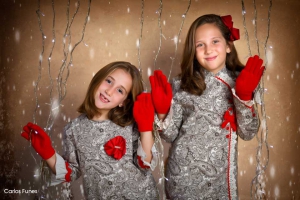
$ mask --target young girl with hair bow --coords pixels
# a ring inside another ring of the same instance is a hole
[[[263,62],[258,56],[250,57],[244,67],[239,60],[233,41],[239,40],[239,30],[235,29],[230,15],[221,17],[213,14],[208,14],[197,18],[190,27],[186,38],[181,65],[181,74],[174,78],[171,86],[161,71],[155,71],[154,75],[150,77],[153,103],[158,117],[157,124],[161,130],[161,137],[172,144],[169,153],[166,172],[166,191],[169,199],[238,199],[237,188],[237,136],[244,140],[251,140],[259,130],[259,120],[253,99],[253,94],[260,80],[264,70]]]
[[[126,62],[113,62],[100,69],[95,75],[91,81],[84,101],[77,111],[83,113],[77,118],[73,120],[65,127],[63,141],[64,154],[63,157],[56,153],[51,144],[51,140],[45,131],[36,124],[28,123],[23,129],[22,137],[31,141],[33,147],[36,151],[46,162],[55,175],[55,179],[52,185],[64,182],[71,182],[83,175],[83,180],[84,194],[87,199],[158,199],[158,193],[154,179],[151,172],[148,168],[154,169],[157,161],[157,154],[152,133],[154,118],[154,109],[150,93],[143,93],[143,88],[142,79],[139,72],[136,67]],[[135,125],[134,120],[136,121],[137,127]]]

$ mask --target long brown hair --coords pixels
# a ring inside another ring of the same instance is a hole
[[[92,119],[95,115],[99,113],[98,109],[95,105],[95,101],[94,96],[97,89],[104,79],[116,69],[122,69],[130,74],[132,79],[132,86],[130,91],[128,94],[127,98],[124,102],[122,107],[116,107],[110,110],[108,114],[108,118],[113,122],[123,127],[131,124],[134,122],[133,113],[133,105],[137,95],[143,92],[143,87],[142,78],[137,68],[133,65],[127,62],[120,61],[116,62],[112,62],[101,69],[95,74],[90,83],[84,100],[80,107],[76,110],[80,113],[86,114],[89,119]]]
[[[227,27],[222,21],[220,15],[211,14],[207,14],[209,15],[204,15],[198,18],[194,21],[190,27],[186,38],[181,66],[181,75],[180,73],[181,80],[181,84],[180,88],[192,94],[201,95],[206,88],[204,80],[204,75],[201,68],[203,68],[197,60],[195,54],[196,50],[195,39],[195,33],[198,27],[202,25],[207,23],[214,24],[218,27],[231,51],[231,52],[226,54],[226,68],[230,70],[235,77],[236,75],[235,71],[241,71],[244,66],[240,61],[238,57],[237,52],[233,43],[230,39],[230,31]]]

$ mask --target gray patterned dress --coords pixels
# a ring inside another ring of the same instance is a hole
[[[83,182],[84,192],[87,199],[99,199],[103,200],[116,199],[158,199],[158,194],[155,181],[150,170],[141,169],[136,162],[136,154],[138,147],[139,132],[131,126],[121,127],[115,124],[109,120],[105,120],[100,122],[89,120],[85,115],[81,115],[66,126],[63,140],[64,154],[63,159],[57,154],[56,170],[57,169],[56,179],[60,179],[63,183],[66,170],[64,160],[68,162],[72,170],[71,177],[71,182],[83,175]],[[117,136],[122,136],[126,141],[126,153],[119,161],[107,155],[103,147],[105,143]]]
[[[167,164],[166,176],[168,180],[166,183],[166,189],[168,194],[171,199],[238,199],[237,190],[237,135],[246,140],[252,139],[258,131],[259,123],[253,101],[242,101],[234,94],[235,80],[231,74],[225,67],[216,74],[204,70],[205,77],[206,89],[201,96],[193,95],[180,89],[180,79],[175,78],[172,85],[173,89],[173,99],[170,111],[164,122],[158,124],[162,130],[161,135],[166,141],[172,143]]]

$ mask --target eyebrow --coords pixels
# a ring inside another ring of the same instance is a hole
[[[215,36],[217,37],[209,38],[213,40],[214,39],[221,39],[223,37],[221,37]],[[196,42],[194,43],[202,42],[202,40],[195,40]]]
[[[127,94],[128,94],[127,90],[121,85],[121,89],[122,87],[126,93]],[[114,82],[116,80],[111,76],[106,77],[109,78],[113,79]]]

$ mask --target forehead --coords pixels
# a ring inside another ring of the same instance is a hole
[[[222,34],[220,30],[217,26],[217,25],[210,23],[205,23],[207,24],[200,25],[196,30],[195,34],[195,38],[210,37],[222,37]]]
[[[124,69],[119,69],[121,68],[117,69],[111,72],[108,76],[108,77],[112,77],[114,79],[114,83],[117,85],[122,86],[127,90],[128,93],[130,91],[132,84],[132,78],[129,72],[128,72]]]

